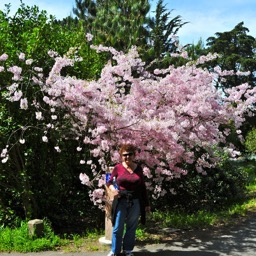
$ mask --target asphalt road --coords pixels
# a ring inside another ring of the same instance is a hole
[[[165,243],[157,244],[137,245],[134,255],[137,256],[212,256],[256,256],[256,213],[252,213],[249,218],[229,227],[214,228],[206,230],[191,230],[183,231],[163,230],[159,232],[171,232],[170,239],[166,239]],[[106,256],[108,252],[78,252],[74,253],[54,252],[50,252],[28,253],[24,254],[18,253],[0,253],[1,256]],[[178,232],[176,237],[173,232]]]

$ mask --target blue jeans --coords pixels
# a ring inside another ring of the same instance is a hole
[[[112,237],[112,252],[116,254],[121,252],[122,244],[122,239],[123,241],[123,250],[130,251],[132,251],[134,247],[135,243],[135,238],[136,230],[138,225],[138,221],[140,214],[140,206],[139,199],[133,199],[133,205],[130,207],[128,204],[126,199],[125,198],[123,199],[119,199],[119,201],[117,207],[117,215],[115,220],[115,224],[113,228]],[[126,223],[126,229],[125,234],[123,239],[124,227]]]

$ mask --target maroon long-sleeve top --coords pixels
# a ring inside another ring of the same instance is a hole
[[[140,165],[137,165],[136,169],[131,173],[120,163],[115,166],[112,172],[109,180],[107,184],[108,186],[113,185],[114,185],[114,179],[120,191],[125,190],[134,192],[135,197],[139,198],[143,201],[144,205],[145,206],[149,206],[149,202],[146,189],[143,173],[142,169]]]

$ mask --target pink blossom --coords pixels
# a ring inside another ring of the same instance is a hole
[[[23,95],[23,93],[20,89],[19,91],[15,91],[13,97],[11,97],[12,101],[19,101]]]
[[[33,59],[28,59],[25,61],[26,65],[31,65],[33,63]]]
[[[8,55],[4,53],[4,55],[3,53],[0,57],[0,61],[6,61],[8,59]]]
[[[59,54],[56,52],[52,50],[49,50],[48,53],[49,56],[53,58],[57,57]]]
[[[45,126],[49,129],[54,127],[52,123],[51,125],[50,123]]]
[[[217,78],[233,74],[233,71],[223,71],[219,68],[215,68],[214,73],[196,66],[215,58],[216,54],[203,55],[195,62],[190,62],[185,66],[177,67],[171,66],[163,70],[157,69],[152,73],[148,72],[135,47],[131,48],[128,53],[119,52],[113,48],[100,45],[90,47],[98,52],[107,52],[111,54],[111,60],[103,68],[100,77],[94,80],[83,80],[72,77],[63,77],[61,72],[64,67],[75,65],[76,58],[61,57],[52,51],[48,53],[55,58],[55,62],[45,82],[41,81],[41,93],[36,94],[40,98],[35,102],[43,102],[43,105],[47,104],[50,110],[45,117],[51,116],[53,123],[44,124],[45,129],[53,129],[60,132],[62,137],[66,139],[72,138],[76,140],[79,146],[76,153],[81,155],[83,147],[90,150],[90,155],[85,159],[81,160],[81,164],[88,164],[87,168],[91,168],[91,174],[80,174],[81,183],[91,187],[90,197],[96,205],[102,206],[105,199],[103,186],[105,174],[109,166],[120,161],[119,146],[123,143],[133,143],[139,150],[135,159],[144,164],[143,171],[147,179],[147,186],[157,198],[168,193],[176,193],[172,186],[173,180],[181,178],[189,172],[185,167],[189,165],[194,166],[200,174],[206,175],[208,169],[213,167],[217,162],[212,148],[226,142],[226,137],[231,131],[219,129],[233,122],[237,131],[245,120],[245,114],[252,115],[255,110],[256,88],[252,88],[247,84],[243,84],[226,91],[227,97],[218,92],[213,85]],[[23,88],[20,84],[8,86],[8,99],[12,100]],[[43,120],[38,112],[45,111],[38,105],[32,103],[31,107],[36,107],[35,116],[38,121]],[[232,156],[238,156],[236,149],[229,146],[226,150]],[[17,77],[21,74],[21,70],[13,67],[8,71],[14,73]],[[69,124],[70,129],[63,130],[64,122]],[[59,113],[66,113],[62,121],[59,117]],[[60,148],[56,145],[55,150],[61,152]],[[34,71],[41,72],[40,68]],[[45,143],[47,137],[43,136]],[[38,81],[32,77],[32,81]],[[178,55],[182,54],[181,49]],[[25,100],[20,98],[21,102]]]
[[[43,72],[43,69],[39,67],[34,67],[34,70],[38,72]]]
[[[100,152],[101,152],[99,148],[96,148],[91,151],[93,156],[95,157],[99,157],[100,156]]]
[[[92,163],[92,160],[88,160],[87,163],[87,165],[92,165],[93,161]]]
[[[158,75],[162,73],[163,72],[159,69],[155,69],[154,72],[155,75]]]
[[[32,79],[33,82],[38,85],[42,85],[43,84],[42,81],[40,81],[37,77],[33,76]]]
[[[184,51],[181,53],[181,57],[187,59],[188,57],[188,53],[185,51]]]
[[[114,151],[111,155],[111,162],[114,163],[118,163],[120,159],[120,156],[118,152],[116,151]]]
[[[102,205],[102,204],[104,201],[104,194],[105,190],[103,189],[95,189],[90,195],[91,199],[94,203],[96,205]]]
[[[86,38],[88,42],[92,41],[93,37],[93,35],[89,33],[87,33],[86,36]]]
[[[9,68],[8,67],[8,71],[12,73],[13,73],[13,78],[11,78],[15,81],[23,80],[22,79],[21,74],[22,70],[23,69],[17,66],[13,66]]]
[[[106,177],[101,177],[98,181],[98,187],[100,188],[104,187],[106,183],[105,178]]]
[[[143,170],[143,174],[148,178],[152,178],[152,175],[150,169],[146,167],[144,167]]]
[[[26,110],[28,107],[28,103],[27,98],[22,98],[24,99],[20,99],[20,108]]]
[[[24,53],[20,53],[18,57],[19,57],[19,60],[24,61],[25,59],[25,54]]]
[[[79,178],[81,180],[82,184],[86,185],[90,184],[90,180],[88,176],[86,174],[82,173],[80,173]]]

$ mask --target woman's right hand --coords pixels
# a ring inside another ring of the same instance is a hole
[[[119,190],[115,189],[113,190],[115,191],[112,191],[114,198],[118,198],[119,196]]]
[[[119,190],[118,190],[112,185],[109,186],[109,187],[112,193],[113,197],[116,197],[114,198],[119,197]]]

